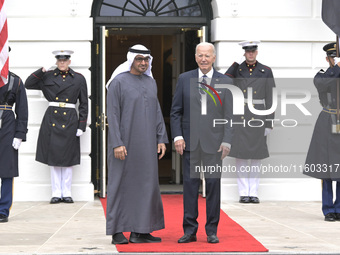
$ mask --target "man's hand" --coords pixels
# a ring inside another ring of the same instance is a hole
[[[14,138],[12,143],[12,147],[16,150],[18,150],[21,144],[22,140],[23,139],[18,138]]]
[[[122,160],[125,160],[125,158],[127,155],[127,151],[125,146],[121,146],[114,148],[114,154],[115,158]]]
[[[82,135],[83,133],[84,132],[80,129],[77,129],[76,136],[78,137]]]
[[[339,57],[335,57],[333,58],[334,60],[335,65],[336,65],[340,66],[340,58]]]
[[[158,143],[158,153],[161,153],[161,155],[159,155],[159,159],[160,159],[165,155],[166,147],[164,143],[160,143],[159,145]]]
[[[246,60],[245,56],[243,55],[240,59],[239,61],[234,61],[240,65]]]
[[[175,143],[175,147],[178,154],[179,153],[181,155],[183,155],[183,152],[185,148],[185,143],[184,139],[179,139],[181,140],[177,140]]]
[[[229,155],[230,149],[228,147],[221,145],[218,151],[216,152],[221,152],[222,150],[221,160],[222,160],[227,156]]]
[[[269,135],[272,130],[271,128],[265,128],[264,136],[265,136]]]

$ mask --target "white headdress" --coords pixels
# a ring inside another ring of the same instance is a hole
[[[132,63],[137,55],[141,55],[144,57],[150,57],[148,69],[146,70],[144,74],[149,76],[153,78],[152,72],[151,71],[152,65],[152,61],[153,57],[150,55],[151,51],[144,46],[140,44],[138,44],[129,48],[129,50],[127,54],[127,61],[126,61],[117,67],[114,71],[109,81],[107,82],[106,86],[107,90],[112,80],[119,74],[125,72],[130,71]]]

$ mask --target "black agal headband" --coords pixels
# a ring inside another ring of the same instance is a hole
[[[136,53],[145,54],[149,54],[152,52],[149,50],[142,50],[134,49],[130,47],[129,50],[129,52]]]

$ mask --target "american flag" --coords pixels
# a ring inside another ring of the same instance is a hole
[[[7,84],[8,78],[9,62],[8,49],[9,51],[8,42],[8,36],[7,19],[5,7],[5,0],[0,0],[0,69],[1,73],[0,86],[1,87]]]

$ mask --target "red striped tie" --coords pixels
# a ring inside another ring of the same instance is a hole
[[[5,0],[0,0],[0,72],[1,70],[0,87],[1,87],[7,84],[8,78],[9,65],[8,48],[9,50],[8,43],[8,33],[7,22],[7,18],[5,10]]]

